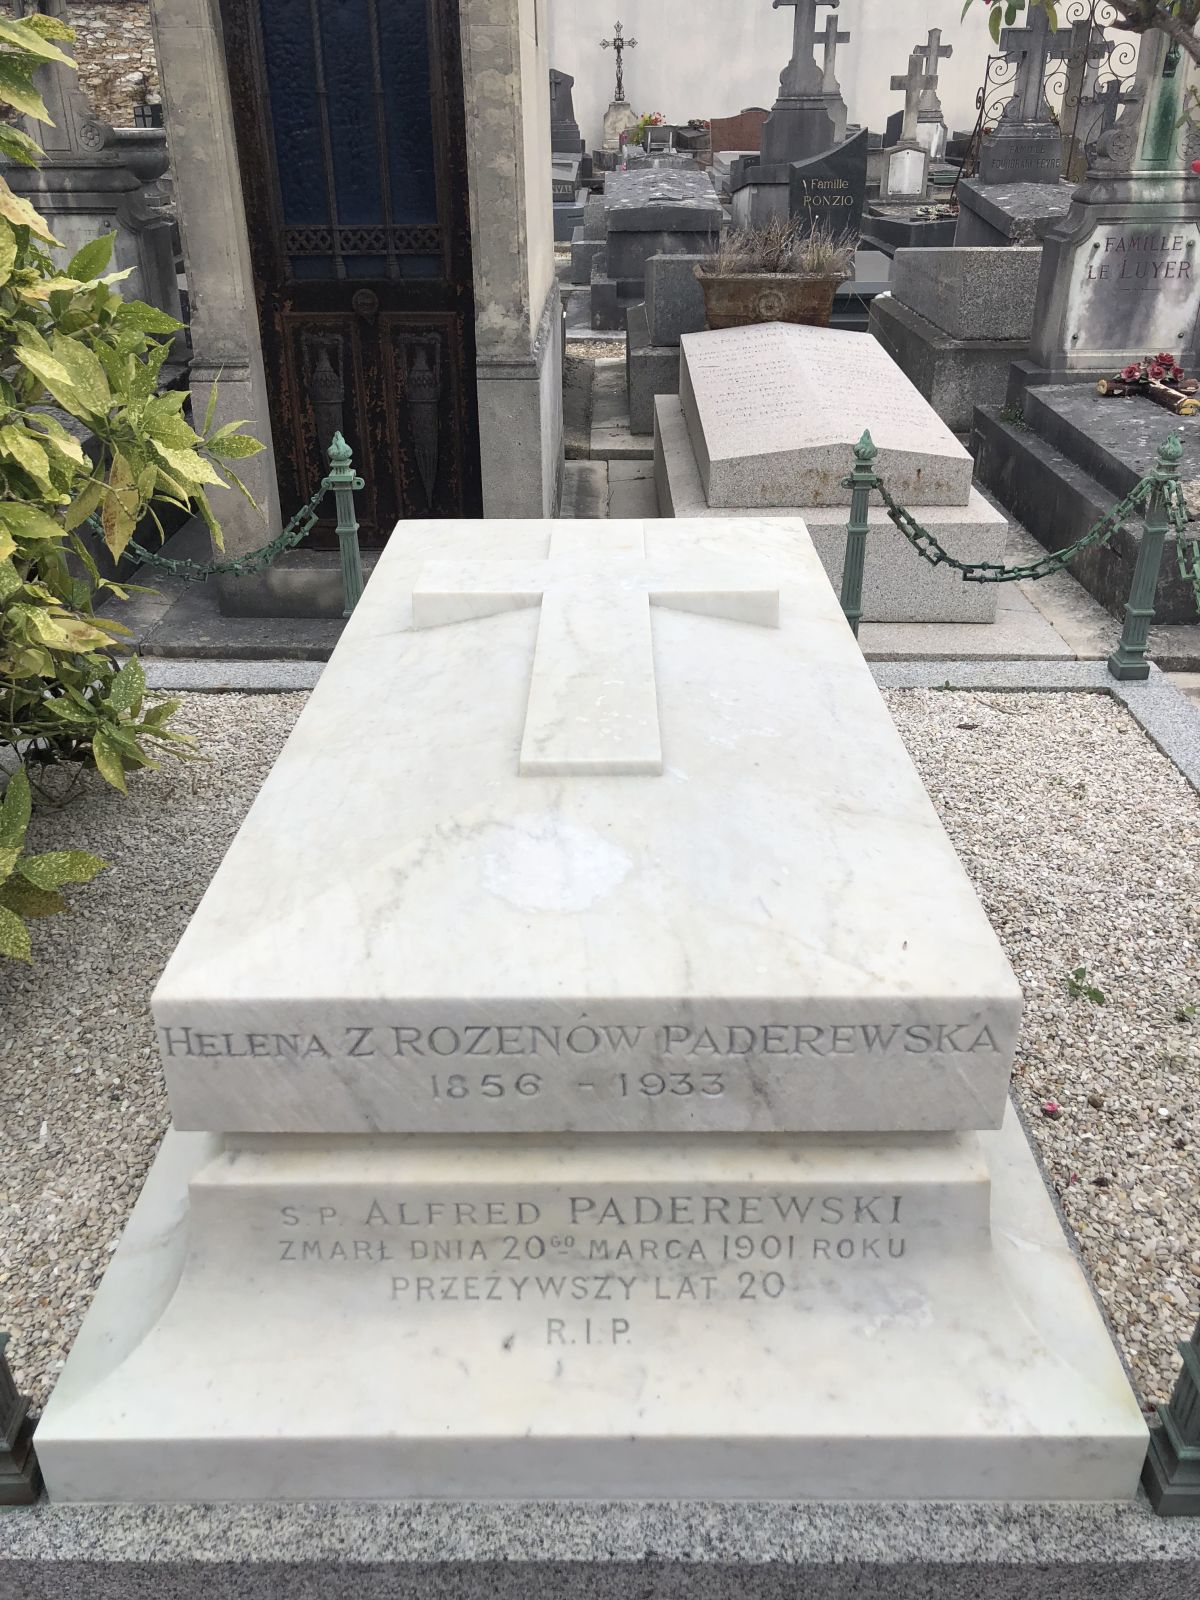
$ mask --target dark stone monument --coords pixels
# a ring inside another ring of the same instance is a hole
[[[761,152],[765,163],[786,162],[805,158],[841,141],[845,134],[848,114],[833,72],[837,40],[836,28],[832,48],[826,40],[824,65],[819,67],[814,56],[817,38],[816,17],[818,6],[837,8],[840,0],[772,0],[774,8],[791,7],[795,10],[792,57],[780,76],[780,94],[763,128]]]
[[[866,190],[868,132],[863,128],[831,151],[789,165],[790,214],[794,218],[803,217],[809,230],[823,226],[837,235],[859,232]]]
[[[551,102],[551,149],[554,154],[578,155],[584,151],[584,142],[573,110],[573,77],[556,69],[551,69],[549,74]]]
[[[980,162],[980,180],[985,184],[1026,182],[1058,184],[1061,165],[1061,132],[1053,117],[1045,93],[1045,80],[1050,63],[1068,60],[1072,45],[1072,29],[1063,28],[1051,35],[1045,10],[1032,8],[1027,27],[1003,29],[1000,43],[1008,61],[1017,63],[1016,91],[1005,106],[995,130],[983,140]]]

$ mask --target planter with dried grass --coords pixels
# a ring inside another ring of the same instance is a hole
[[[714,329],[777,321],[827,327],[837,286],[853,275],[857,237],[850,233],[836,234],[821,226],[808,232],[802,219],[773,219],[761,228],[727,231],[718,249],[694,269],[705,296],[707,326]]]

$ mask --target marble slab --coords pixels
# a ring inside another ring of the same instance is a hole
[[[801,522],[700,519],[640,523],[407,522],[383,553],[346,633],[161,979],[152,1003],[178,1127],[230,1132],[613,1132],[939,1130],[998,1126],[1020,1017],[1020,988],[883,704]],[[629,621],[615,660],[607,621],[614,606]]]
[[[203,1136],[170,1134],[38,1428],[39,1453],[52,1500],[141,1502],[360,1498],[1113,1501],[1135,1496],[1148,1433],[1081,1269],[1064,1236],[1014,1114],[1000,1133],[910,1141],[746,1140],[240,1140],[218,1155]],[[982,1228],[990,1178],[992,1239]]]
[[[895,498],[908,506],[966,505],[971,493],[972,458],[882,346],[870,334],[774,323],[684,335],[681,341],[680,397],[709,507],[755,509],[789,506],[849,506],[851,493],[841,483],[853,465],[852,448],[868,428],[879,451],[876,466]]]
[[[877,501],[870,506],[863,584],[864,619],[869,623],[928,623],[991,624],[997,619],[1001,585],[965,584],[952,567],[933,566],[917,555]],[[736,513],[709,508],[679,398],[673,394],[655,397],[654,472],[659,516],[721,519]],[[1009,532],[1005,517],[974,488],[965,507],[923,507],[919,517],[953,555],[966,560],[1003,561]],[[835,593],[839,594],[846,547],[847,510],[839,507],[780,507],[758,515],[803,523]]]

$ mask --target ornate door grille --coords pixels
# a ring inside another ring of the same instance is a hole
[[[479,459],[474,383],[474,315],[457,0],[220,0],[283,503],[288,510],[308,497],[324,470],[323,453],[335,429],[345,433],[366,483],[360,516],[367,541],[381,543],[400,518],[480,514]]]

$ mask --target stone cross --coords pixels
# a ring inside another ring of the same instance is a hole
[[[840,88],[835,73],[836,54],[838,45],[848,43],[852,37],[849,31],[838,31],[836,15],[831,14],[827,19],[824,37],[824,46],[822,92],[831,95],[840,95]]]
[[[625,97],[623,77],[623,54],[626,49],[636,49],[638,41],[634,38],[627,39],[623,36],[622,23],[618,20],[614,25],[612,40],[600,40],[601,48],[614,50],[616,63],[616,88],[614,103],[624,103]]]
[[[1041,122],[1050,120],[1050,109],[1043,92],[1049,63],[1067,60],[1071,49],[1072,29],[1063,28],[1050,35],[1047,13],[1040,6],[1033,8],[1027,27],[1003,29],[999,46],[1009,61],[1018,63],[1016,93],[1005,109],[1004,118],[1025,123]]]
[[[953,46],[941,44],[941,29],[930,29],[926,44],[915,49],[913,53],[924,61],[924,74],[920,107],[921,113],[941,118],[941,109],[937,95],[939,76],[939,61],[953,56]]]
[[[890,80],[890,86],[893,91],[904,91],[905,103],[900,144],[912,144],[917,142],[917,130],[921,98],[924,90],[925,76],[925,64],[921,54],[915,50],[910,57],[907,75],[893,75]]]
[[[781,95],[788,97],[825,92],[822,75],[817,69],[815,60],[816,16],[818,6],[827,5],[836,10],[841,0],[772,0],[773,9],[780,9],[790,6],[795,9],[792,58],[781,75]]]
[[[661,774],[663,768],[650,614],[653,605],[767,627],[779,626],[779,589],[770,572],[753,572],[753,564],[678,555],[658,560],[646,558],[643,525],[630,522],[556,524],[546,560],[436,561],[425,563],[413,592],[413,626],[421,630],[541,605],[519,763],[521,775]]]

